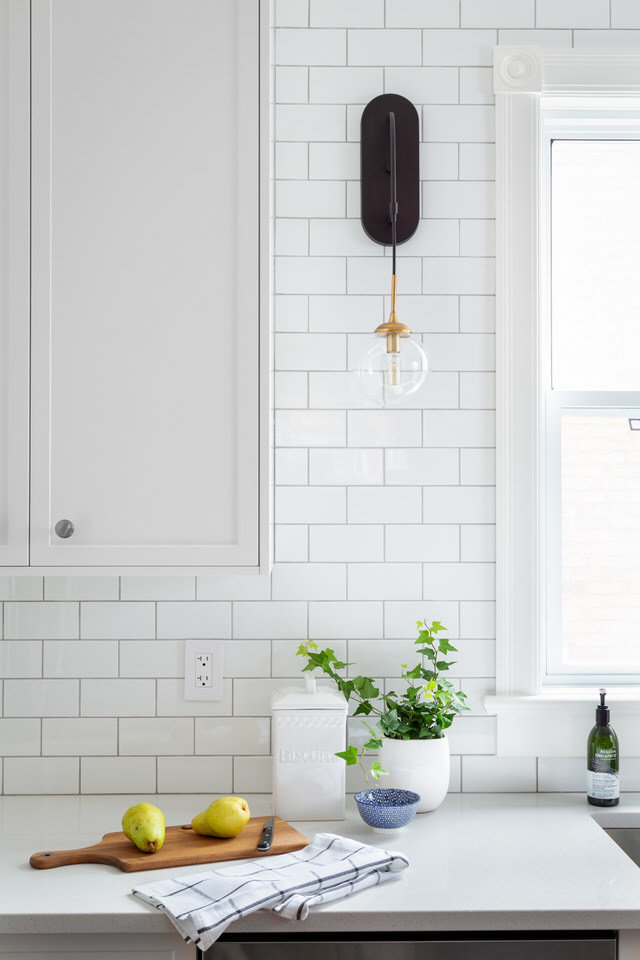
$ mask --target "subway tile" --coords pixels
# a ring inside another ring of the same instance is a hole
[[[40,754],[41,742],[40,730],[41,722],[39,718],[0,718],[0,743],[2,747],[2,753],[4,757],[13,756],[21,757]]]
[[[410,449],[389,449],[385,451],[385,484],[390,485],[456,485],[459,481],[459,456],[457,451],[452,449]]]
[[[149,716],[155,714],[156,701],[155,692],[155,681],[151,679],[84,679],[81,683],[80,699],[82,716],[97,717]],[[49,681],[61,683],[69,681]]]
[[[467,696],[466,705],[469,709],[470,713],[464,715],[487,715],[484,705],[484,698],[488,695],[495,694],[496,682],[494,677],[464,677],[461,681],[461,688]]]
[[[492,181],[495,176],[495,148],[493,143],[461,143],[459,159],[460,167],[460,181]]]
[[[424,411],[423,420],[423,442],[425,446],[444,447],[448,446],[455,447],[467,446],[482,447],[495,447],[495,416],[493,411],[475,410],[446,410],[444,411]]]
[[[79,681],[75,679],[6,679],[4,683],[4,716],[12,717],[78,716]]]
[[[485,561],[492,562],[496,560],[495,526],[490,524],[466,524],[461,526],[461,548],[460,559],[464,561]]]
[[[425,599],[461,600],[495,600],[495,566],[491,563],[425,563],[423,567],[424,577],[424,591],[423,595]]]
[[[119,642],[120,658],[119,675],[123,678],[135,678],[182,677],[184,673],[184,641],[179,638],[169,640],[125,640]]]
[[[276,335],[276,370],[344,370],[346,363],[346,337],[341,334],[313,333],[282,333]]]
[[[338,29],[291,29],[281,28],[276,33],[276,42],[275,61],[277,65],[338,65],[346,63],[346,31]]]
[[[457,256],[459,252],[459,226],[457,220],[449,219],[430,219],[420,221],[418,229],[414,235],[403,246],[402,255],[432,256],[436,255],[447,256]],[[399,307],[402,311],[402,299]]]
[[[488,27],[513,27],[526,28],[535,26],[535,0],[461,0],[461,27],[465,28]]]
[[[82,794],[155,793],[157,789],[156,780],[156,756],[141,757],[83,757],[81,764],[81,790]]]
[[[275,374],[274,381],[274,391],[275,407],[279,409],[297,409],[306,408],[308,404],[308,377],[306,372],[290,371],[280,371]]]
[[[240,601],[234,604],[234,638],[239,639],[270,639],[277,636],[283,639],[302,637],[306,636],[307,606],[305,601],[284,602],[280,601],[262,602],[246,602]]]
[[[311,0],[310,9],[310,23],[312,27],[382,27],[384,23],[384,0],[350,0],[346,3],[342,0]]]
[[[287,524],[275,526],[275,561],[280,562],[299,562],[308,560],[308,526]]]
[[[428,217],[461,218],[490,218],[494,216],[494,186],[493,182],[475,181],[462,181],[433,181],[424,184],[423,195],[423,214]]]
[[[366,257],[350,257],[347,261],[347,293],[352,294],[386,294],[390,288],[390,264],[383,258],[372,256]],[[421,292],[421,260],[416,257],[402,258],[402,276],[401,285],[402,293],[416,294]]]
[[[257,717],[264,718],[271,715],[271,698],[274,693],[291,685],[291,680],[276,678],[278,679],[240,679],[234,680],[234,714],[240,718]],[[295,678],[300,682],[303,677],[296,670]]]
[[[399,562],[367,563],[349,563],[348,568],[348,599],[353,600],[412,600],[420,597],[422,589],[422,569],[420,563]]]
[[[308,481],[308,453],[306,449],[293,449],[285,448],[275,450],[275,472],[276,484],[280,486],[289,485],[305,485]],[[268,599],[268,595],[264,597],[253,597],[253,599]]]
[[[153,638],[155,634],[155,604],[151,602],[121,602],[90,602],[81,604],[81,635],[83,639],[138,639]]]
[[[431,368],[436,371],[493,371],[495,367],[495,341],[493,335],[467,334],[460,333],[456,334],[427,334],[424,338],[424,345],[430,360]]]
[[[382,638],[383,605],[381,601],[362,602],[356,601],[337,602],[310,602],[309,607],[309,636],[318,640],[366,638]]]
[[[346,287],[346,269],[344,257],[277,257],[276,262],[276,291],[281,294],[344,294]]]
[[[309,480],[311,484],[351,486],[355,485],[383,483],[383,451],[378,449],[348,448],[340,449],[314,449],[309,451]]]
[[[575,30],[581,28],[609,28],[609,0],[564,0],[560,3],[555,0],[537,0],[537,13],[536,26],[540,28],[566,28]]]
[[[584,757],[574,758],[538,757],[538,792],[584,792],[586,783],[586,765]]]
[[[0,577],[0,601],[43,600],[43,577],[22,576],[20,577]]]
[[[486,639],[463,639],[454,641],[457,651],[454,655],[456,660],[450,671],[451,678],[463,678],[461,682],[463,688],[470,678],[485,678],[495,673],[495,640]]]
[[[385,543],[385,560],[390,561],[436,561],[443,562],[459,560],[459,527],[454,524],[398,525],[390,524],[386,526]]]
[[[457,754],[495,754],[496,746],[496,726],[494,717],[481,717],[459,716],[447,732],[452,753]],[[464,768],[462,782],[463,790],[465,789]]]
[[[275,103],[306,103],[308,99],[308,68],[304,66],[277,66],[275,70]]]
[[[450,779],[448,793],[459,793],[461,789],[461,758],[458,756],[452,756],[450,759]]]
[[[465,104],[494,104],[492,69],[486,67],[463,67],[460,71],[460,103]]]
[[[423,30],[423,62],[434,66],[438,65],[451,66],[491,66],[492,60],[493,46],[497,43],[497,31],[493,29],[489,30],[454,30]]]
[[[270,753],[270,716],[265,717],[205,718],[195,718],[196,755],[262,755]]]
[[[341,181],[333,180],[278,180],[276,184],[276,217],[300,217],[304,218],[321,217],[343,217],[345,213],[345,190],[344,185]]]
[[[455,639],[458,635],[458,603],[445,601],[431,602],[420,600],[411,601],[389,601],[385,603],[384,622],[384,636],[390,638],[416,638],[417,634],[416,624],[418,620],[426,620],[430,622],[438,620],[446,627],[446,636]]]
[[[348,432],[348,442],[351,447],[402,447],[421,446],[421,415],[419,410],[378,410],[360,411],[347,412]]]
[[[492,294],[495,288],[495,267],[493,258],[471,257],[433,257],[423,259],[423,278],[425,290],[433,293]]]
[[[275,305],[275,331],[280,332],[296,332],[305,331],[308,326],[308,297],[304,295],[282,295],[274,297]]]
[[[202,806],[209,804],[211,796],[227,794],[233,789],[232,758],[228,757],[158,757],[158,793],[201,793],[206,795]]]
[[[240,795],[247,793],[272,793],[272,772],[273,762],[271,757],[263,757],[249,756],[247,757],[235,757],[233,763],[234,769],[233,790]]]
[[[459,23],[459,0],[440,0],[436,3],[426,2],[422,0],[386,0],[386,27],[425,27],[434,28],[457,27]]]
[[[495,409],[495,374],[491,372],[468,372],[460,374],[460,408],[468,408]]]
[[[492,142],[495,136],[494,119],[494,107],[486,105],[424,105],[423,109],[422,139],[425,141]],[[434,216],[433,211],[429,215]]]
[[[184,680],[180,678],[173,679],[163,678],[157,680],[157,716],[163,717],[182,717],[230,715],[232,711],[232,681],[226,677],[223,682],[223,699],[214,701],[187,701],[184,697]],[[147,712],[153,715],[156,711],[152,709]]]
[[[481,639],[491,639],[495,637],[495,602],[478,601],[462,601],[460,605],[460,638]]]
[[[309,146],[309,179],[329,180],[334,179],[342,181],[349,179],[355,180],[360,178],[360,146],[356,143],[311,142]]]
[[[309,527],[309,552],[311,561],[318,562],[380,561],[384,559],[384,528],[380,525],[316,525]]]
[[[381,258],[384,252],[382,247],[375,247],[363,231],[360,219],[351,218],[349,219],[320,219],[311,221],[310,228],[310,251],[312,255],[377,256]],[[335,182],[344,197],[344,184]],[[308,181],[313,184],[320,181]],[[322,216],[331,216],[328,212]]]
[[[277,410],[275,417],[275,429],[276,445],[283,447],[304,447],[325,446],[330,447],[346,443],[346,413],[342,410]],[[282,516],[277,519],[282,522]]]
[[[334,67],[312,66],[309,71],[309,99],[311,103],[335,104],[364,103],[383,92],[383,68],[378,66],[356,67]]]
[[[309,404],[310,408],[337,409],[370,407],[370,401],[364,394],[359,384],[357,375],[354,370],[335,372],[312,372],[309,376]]]
[[[268,576],[247,576],[243,574],[236,576],[215,574],[211,576],[201,576],[197,578],[197,593],[198,601],[205,600],[233,601],[238,600],[264,600],[270,598],[270,580]]]
[[[385,80],[387,88],[411,100],[416,106],[420,104],[446,104],[458,102],[458,70],[454,67],[390,66],[385,69]]]
[[[281,217],[275,221],[275,254],[279,256],[293,255],[298,256],[306,256],[309,252],[308,236],[309,232],[308,219],[287,218]],[[296,181],[289,181],[295,184]]]
[[[278,104],[275,109],[276,136],[279,141],[339,141],[345,139],[346,127],[346,110],[344,105],[292,104]]]
[[[536,792],[536,757],[462,756],[462,783],[464,792],[496,793],[501,792]]]
[[[347,61],[350,66],[367,65],[419,65],[422,61],[420,31],[408,29],[380,30],[363,30],[353,29],[348,32],[348,57]]]
[[[315,487],[288,487],[280,489],[276,488],[275,495],[276,500],[275,515],[277,523],[346,523],[346,510],[345,493],[344,488],[324,486]]]
[[[448,409],[457,408],[459,391],[458,384],[458,374],[454,372],[438,372],[430,370],[425,382],[417,391],[408,398],[405,408],[418,410],[429,409]],[[427,350],[427,362],[429,365],[429,356]]]
[[[460,225],[460,255],[465,256],[495,256],[495,220],[461,220]]]
[[[461,485],[495,485],[495,449],[488,448],[486,449],[468,449],[460,451],[461,475]]]
[[[346,206],[348,218],[354,218],[359,219],[361,216],[361,207],[360,184],[359,180],[355,181],[347,181],[346,185],[347,191],[347,202]],[[352,108],[348,108],[350,111]],[[351,139],[357,139],[355,137]]]
[[[63,602],[31,602],[27,601],[15,602],[4,602],[4,639],[72,639],[78,637],[78,604]]]
[[[517,29],[499,29],[498,44],[519,46],[526,45],[537,45],[546,48],[572,47],[572,30],[567,30]]]
[[[605,29],[601,30],[587,29],[583,30],[575,29],[573,33],[573,45],[575,49],[603,49],[607,50],[614,49],[619,52],[626,49],[637,51],[640,42],[640,38],[636,30],[613,30]]]
[[[309,5],[308,0],[275,0],[275,5],[274,22],[276,27],[304,27],[308,26],[309,18]]]
[[[296,654],[300,644],[298,640],[272,640],[272,676],[286,678],[298,676],[305,662]],[[340,660],[347,661],[347,640],[338,640],[332,643],[332,648]]]
[[[420,160],[420,173],[422,181],[429,181],[458,180],[458,159],[459,145],[455,143],[427,143],[421,142],[419,146]]]
[[[392,676],[399,671],[399,667],[403,662],[414,666],[421,658],[415,653],[416,649],[413,639],[401,640],[356,640],[349,640],[348,655],[349,661],[353,663],[350,673],[351,677],[360,673],[374,678],[386,676]]]
[[[306,142],[282,142],[275,144],[275,175],[277,179],[306,179],[308,172],[308,146]]]
[[[491,296],[460,296],[460,331],[468,333],[493,333],[495,329],[495,298]]]
[[[309,327],[311,331],[350,333],[371,333],[384,318],[384,300],[382,295],[352,295],[338,296],[313,296],[309,298]]]
[[[202,601],[193,602],[162,602],[157,604],[157,638],[225,638],[231,636],[231,603]]]
[[[44,595],[46,600],[56,601],[91,600],[119,600],[119,581],[117,576],[84,576],[66,577],[48,576],[44,578]]]
[[[346,566],[342,563],[315,563],[299,563],[275,564],[272,573],[272,595],[274,600],[339,600],[346,599]]]
[[[433,487],[424,487],[423,510],[423,523],[495,523],[495,492],[491,487],[479,486],[453,487]]]
[[[414,333],[458,331],[458,295],[438,296],[423,295],[417,296],[410,296],[402,295],[399,299],[399,306],[403,320],[411,329]],[[385,307],[384,316],[386,320],[390,311],[390,298],[385,297]]]
[[[7,757],[4,762],[4,792],[9,795],[32,794],[40,795],[71,794],[78,794],[79,779],[78,775],[79,761],[77,757]]]
[[[224,641],[224,676],[231,678],[241,678],[248,677],[253,678],[270,676],[271,656],[270,641],[266,639],[258,640],[241,640],[236,639]]]
[[[640,7],[636,0],[611,0],[611,27],[628,29],[631,28],[640,28]]]
[[[347,491],[348,523],[420,523],[421,517],[420,488],[411,486],[405,487],[351,487]]]
[[[76,640],[66,641],[53,640],[44,642],[43,677],[116,677],[118,673],[118,642],[114,640],[85,642]]]
[[[191,576],[122,576],[121,581],[121,599],[126,601],[155,600],[195,600],[195,578]]]
[[[66,755],[73,756],[111,756],[117,754],[118,749],[117,726],[117,718],[45,718],[42,722],[42,755],[62,756]]]
[[[119,720],[119,754],[125,756],[148,756],[194,754],[194,722],[192,718],[166,718],[146,717],[144,718],[123,718]]]
[[[42,676],[42,641],[10,640],[0,641],[0,677],[7,678],[26,678]]]

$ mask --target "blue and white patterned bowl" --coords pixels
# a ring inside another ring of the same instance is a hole
[[[420,798],[418,794],[408,790],[389,788],[377,788],[361,791],[355,795],[355,800],[362,818],[375,832],[386,833],[399,830],[412,821],[415,815]]]

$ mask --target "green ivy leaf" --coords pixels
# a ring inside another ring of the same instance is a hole
[[[373,778],[377,780],[384,775],[388,775],[387,771],[383,769],[379,761],[374,761],[371,766],[371,774]]]
[[[354,745],[350,745],[345,751],[336,752],[336,756],[342,759],[344,759],[347,765],[354,765],[358,763],[358,750]]]

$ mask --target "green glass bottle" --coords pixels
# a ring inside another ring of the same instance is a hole
[[[600,688],[600,704],[596,708],[596,724],[589,733],[587,745],[587,799],[590,804],[609,807],[619,804],[619,747],[617,735],[610,725],[610,709],[605,704],[606,689]]]

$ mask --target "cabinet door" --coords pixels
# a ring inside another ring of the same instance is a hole
[[[28,561],[29,459],[29,99],[29,0],[0,0],[0,134],[1,138],[0,167],[0,553],[0,565],[26,565]]]
[[[46,565],[256,565],[258,561],[258,374],[259,0],[32,0],[32,424],[31,563]],[[72,521],[74,533],[65,540],[55,534],[60,519]]]

